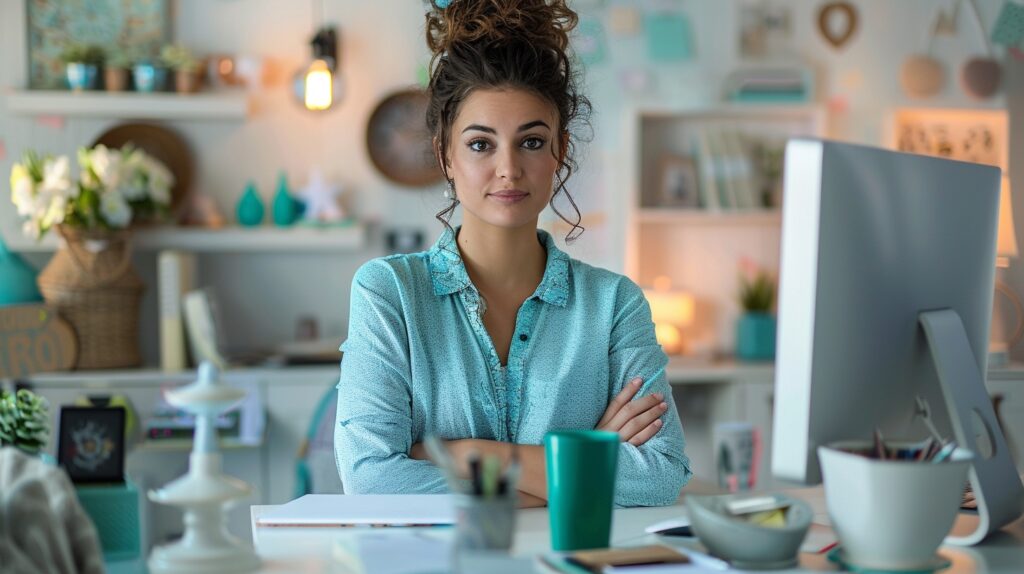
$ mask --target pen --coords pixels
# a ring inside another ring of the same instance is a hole
[[[486,456],[483,461],[482,486],[482,494],[486,497],[492,497],[497,493],[498,479],[500,472],[500,468],[501,464],[499,459],[494,456]]]

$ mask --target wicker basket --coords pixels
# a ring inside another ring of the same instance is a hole
[[[47,303],[57,309],[59,313],[75,330],[78,341],[78,354],[77,369],[105,369],[135,367],[141,363],[138,344],[139,308],[144,285],[131,263],[130,231],[87,231],[60,226],[58,230],[64,241],[38,278],[40,289]]]

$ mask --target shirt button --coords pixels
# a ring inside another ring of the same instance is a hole
[[[527,341],[528,339],[528,335],[526,334],[520,334],[519,336],[519,340],[523,342]]]

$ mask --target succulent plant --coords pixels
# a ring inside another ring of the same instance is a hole
[[[46,446],[49,438],[49,404],[47,400],[25,389],[20,389],[14,394],[0,390],[0,446],[12,445],[30,454],[36,454]]]
[[[174,70],[189,72],[193,72],[197,70],[199,66],[199,62],[193,54],[187,47],[179,45],[168,45],[163,47],[160,54],[160,58],[164,65]]]
[[[771,276],[766,272],[761,271],[750,277],[740,277],[740,283],[739,298],[742,309],[747,312],[769,313],[773,306],[775,295],[775,284]]]
[[[60,54],[60,59],[66,63],[79,63],[97,65],[101,64],[104,59],[104,52],[103,48],[97,45],[84,43],[70,42],[65,44]]]
[[[131,68],[137,59],[139,59],[135,54],[123,49],[118,49],[108,53],[105,62],[105,66],[108,68],[113,68],[126,69]]]

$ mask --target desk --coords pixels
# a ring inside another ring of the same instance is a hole
[[[255,521],[273,506],[251,506],[253,539],[257,552],[264,561],[264,573],[342,573],[346,571],[331,558],[333,544],[341,538],[358,536],[371,529],[257,527]],[[979,546],[970,548],[944,547],[939,551],[954,563],[940,574],[958,574],[1019,573],[1024,570],[1024,519],[1020,519]],[[662,542],[670,544],[691,545],[685,539],[665,538],[644,534],[644,527],[662,520],[677,517],[686,512],[681,504],[666,507],[618,509],[614,511],[612,546],[631,546]],[[547,509],[524,509],[519,513],[513,551],[518,557],[550,552],[548,516]],[[788,573],[837,570],[823,554],[805,554],[800,556],[800,568],[773,572]],[[810,502],[817,515],[824,510],[823,494],[820,487],[787,492]],[[958,528],[969,528],[970,518],[958,521]]]

